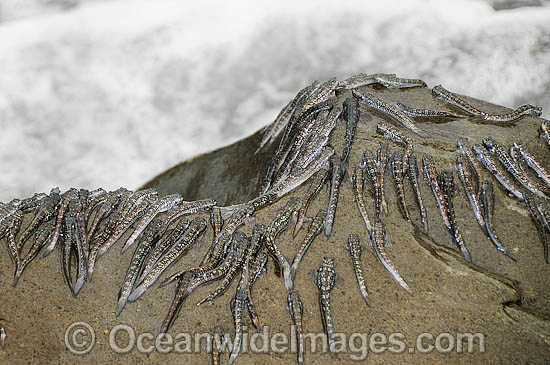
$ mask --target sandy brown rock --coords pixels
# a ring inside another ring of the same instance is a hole
[[[323,332],[313,274],[323,256],[334,256],[339,279],[332,294],[336,330],[347,334],[361,333],[369,338],[376,333],[402,333],[406,340],[406,348],[399,355],[386,351],[377,355],[369,347],[367,359],[370,363],[383,364],[406,363],[548,363],[550,359],[550,293],[548,284],[550,265],[545,264],[539,237],[529,217],[519,202],[510,198],[498,186],[494,226],[503,242],[519,260],[515,263],[497,252],[475,221],[461,186],[455,204],[456,214],[466,242],[472,254],[474,265],[465,263],[444,227],[429,188],[422,181],[421,188],[428,211],[430,227],[429,237],[403,220],[399,213],[391,180],[388,175],[386,189],[390,214],[383,217],[392,245],[388,250],[389,255],[411,288],[412,297],[398,286],[379,263],[370,249],[364,250],[362,261],[370,293],[371,308],[367,307],[359,293],[345,244],[350,233],[365,235],[365,228],[355,205],[349,180],[344,181],[332,237],[328,241],[321,235],[314,241],[299,270],[295,285],[304,303],[304,324],[306,332]],[[87,284],[77,298],[72,297],[63,281],[59,251],[29,266],[16,289],[11,287],[12,264],[6,252],[0,256],[1,323],[8,335],[6,347],[0,350],[0,362],[19,363],[31,361],[45,363],[70,362],[103,363],[107,362],[190,363],[209,361],[204,349],[198,354],[141,354],[136,349],[123,356],[109,349],[107,330],[118,324],[129,324],[139,333],[148,331],[156,334],[172,300],[173,287],[152,288],[138,302],[129,304],[117,319],[114,315],[116,297],[132,253],[128,252],[120,257],[118,243],[109,254],[99,259],[93,282]],[[214,198],[224,205],[242,203],[254,197],[267,167],[270,152],[253,155],[261,136],[258,133],[232,145],[183,163],[158,176],[145,186],[158,189],[159,195],[180,192],[186,200]],[[470,120],[418,124],[433,137],[422,142],[406,131],[415,141],[415,154],[431,153],[439,168],[452,168],[455,161],[454,152],[457,136],[467,137],[470,143],[478,143],[489,134],[508,147],[515,140],[523,141],[545,166],[550,166],[550,153],[537,139],[537,129],[540,121],[535,118],[524,118],[508,127],[474,123]],[[213,289],[213,285],[201,288],[187,301],[171,331],[174,335],[179,332],[209,332],[217,322],[230,334],[234,331],[228,303],[238,283],[234,282],[226,295],[209,304],[197,308],[194,304]],[[267,276],[258,281],[253,294],[262,324],[270,326],[270,333],[281,332],[289,335],[291,322],[286,306],[286,294],[282,281],[273,274],[273,266],[270,260]],[[481,332],[485,335],[483,353],[476,342],[473,353],[457,353],[456,348],[448,353],[409,351],[415,344],[417,334]],[[95,348],[88,355],[76,356],[65,350],[64,331],[74,321],[85,321],[94,328],[97,338]],[[373,89],[379,97],[417,107],[446,108],[432,97],[429,89],[389,90]],[[372,119],[359,124],[349,163],[359,162],[364,148],[374,149],[382,138],[374,131],[381,115],[372,112]],[[266,354],[243,354],[236,361],[241,364],[265,363],[286,364],[295,363],[295,354],[270,352]],[[358,348],[333,358],[329,354],[313,353],[308,346],[305,357],[306,363],[323,364],[333,363],[348,364],[362,355]],[[259,211],[243,230],[248,233],[255,222],[267,224],[292,195],[303,196],[308,186],[304,185],[272,206]],[[305,232],[301,232],[294,241],[288,229],[277,239],[283,253],[292,258]],[[176,266],[189,266],[201,258],[208,245],[203,245],[185,256]],[[309,216],[326,207],[329,192],[326,187],[308,209]],[[339,154],[345,132],[343,124],[332,134],[331,143]],[[470,99],[475,105],[492,112],[505,112],[505,108]],[[420,218],[412,199],[412,189],[406,187],[414,223],[420,224]],[[255,333],[247,318],[249,336]],[[369,212],[373,210],[373,201],[367,201]],[[206,241],[212,240],[212,232],[208,229]],[[391,144],[392,151],[401,148]],[[127,340],[121,335],[120,344]]]

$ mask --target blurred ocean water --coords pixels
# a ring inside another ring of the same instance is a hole
[[[10,0],[0,0],[0,9],[11,9],[11,17],[0,18],[0,202],[48,190],[53,186],[115,189],[121,185],[132,189],[180,161],[231,143],[267,125],[300,88],[316,79],[322,81],[333,76],[343,78],[358,72],[372,73],[383,72],[424,79],[430,87],[442,83],[447,89],[511,107],[527,102],[542,106],[547,117],[550,103],[550,7],[526,7],[497,11],[489,3],[479,0],[356,1],[327,1],[227,2],[215,1],[187,2],[171,0],[143,1],[91,1],[59,6],[64,11],[44,11],[31,6],[18,18]]]

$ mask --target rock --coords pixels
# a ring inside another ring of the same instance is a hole
[[[295,285],[304,303],[304,324],[307,333],[322,333],[316,285],[308,274],[317,268],[323,256],[334,256],[339,278],[332,299],[336,331],[353,335],[357,342],[336,359],[340,365],[368,356],[371,363],[514,362],[544,362],[548,357],[548,342],[539,330],[547,328],[550,314],[548,283],[550,266],[544,263],[540,241],[535,228],[519,202],[509,197],[496,185],[495,227],[501,239],[516,255],[518,262],[514,263],[496,251],[477,224],[460,186],[455,202],[457,218],[475,263],[468,265],[457,251],[442,223],[434,199],[423,181],[421,187],[431,224],[428,236],[401,219],[389,176],[386,189],[389,212],[383,219],[393,244],[387,252],[411,288],[413,295],[409,295],[395,283],[374,256],[364,250],[362,263],[370,293],[371,308],[366,306],[358,291],[349,256],[344,247],[350,232],[365,236],[365,228],[355,204],[349,181],[343,181],[333,234],[329,240],[317,237],[302,262]],[[142,354],[135,349],[123,358],[108,347],[109,336],[100,334],[107,328],[112,336],[114,326],[123,323],[132,326],[136,335],[146,331],[156,334],[173,296],[173,288],[153,288],[138,302],[129,304],[118,319],[113,314],[116,297],[131,255],[128,251],[121,257],[114,252],[104,256],[94,275],[94,281],[88,284],[77,298],[71,298],[61,280],[62,276],[56,255],[52,255],[28,268],[16,289],[10,287],[9,275],[0,275],[0,292],[6,293],[0,314],[9,337],[8,345],[0,354],[0,362],[29,361],[109,361],[188,362],[207,361],[208,355],[202,346],[201,354]],[[262,136],[260,132],[232,145],[180,164],[151,180],[144,186],[157,188],[159,195],[180,192],[185,200],[213,198],[226,205],[246,202],[257,195],[273,150],[253,155]],[[471,143],[478,143],[489,134],[506,146],[517,140],[523,141],[545,166],[550,165],[550,153],[537,139],[537,129],[541,120],[533,117],[525,117],[508,126],[480,124],[468,119],[418,123],[419,127],[430,134],[431,138],[422,140],[405,131],[415,141],[415,155],[432,154],[440,170],[454,167],[456,138],[465,137]],[[270,262],[267,276],[257,282],[253,295],[262,324],[268,325],[270,335],[281,332],[290,337],[290,318],[286,309],[286,292],[281,280],[272,274],[273,267]],[[220,323],[229,334],[233,327],[228,305],[231,295],[224,295],[208,306],[197,307],[187,302],[171,331],[174,336],[179,332],[189,333],[193,339],[197,321],[207,330]],[[433,98],[428,88],[393,90],[373,87],[368,90],[386,101],[398,101],[413,107],[447,110],[445,106]],[[76,320],[89,323],[96,332],[97,343],[90,353],[78,358],[65,349],[64,339],[65,329]],[[387,117],[363,108],[372,118],[359,124],[349,160],[350,166],[360,161],[364,149],[374,149],[382,139],[376,132],[376,123]],[[459,333],[481,334],[474,343],[472,353],[457,353],[456,347],[448,351],[433,350],[426,354],[414,348],[419,333],[428,333],[424,345],[446,344],[446,339],[455,342]],[[277,238],[283,254],[292,257],[304,234],[304,229],[293,242],[291,230],[287,230]],[[254,221],[267,224],[288,199],[284,198],[254,215]],[[345,134],[345,124],[340,123],[331,136],[330,144],[340,154]],[[507,112],[506,108],[465,97],[471,104],[491,113]],[[324,189],[308,209],[309,216],[327,205],[328,189]],[[328,363],[330,355],[306,349],[306,363]],[[377,336],[388,341],[391,333],[399,333],[405,341],[402,348],[394,344],[374,345]],[[295,355],[284,350],[280,355],[272,350],[271,362],[285,364],[295,362]],[[178,263],[179,267],[191,265],[202,257],[204,248],[192,251]],[[247,353],[238,357],[240,364],[251,364],[267,355]],[[413,203],[411,190],[407,190],[413,222],[419,223],[418,211]],[[307,188],[306,183],[288,196],[303,196]],[[12,267],[5,253],[0,258],[0,267]],[[211,288],[197,290],[196,299],[204,297]],[[53,304],[64,302],[63,317]],[[350,94],[346,92],[338,95],[340,102]],[[37,288],[49,288],[36,296]],[[390,143],[394,151],[402,148]],[[20,315],[23,304],[26,315]],[[125,346],[121,335],[119,346]],[[372,212],[372,200],[367,206]],[[249,337],[255,332],[248,328]],[[250,225],[242,229],[248,233]]]

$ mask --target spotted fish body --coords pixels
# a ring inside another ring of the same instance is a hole
[[[229,270],[233,262],[234,255],[231,252],[226,259],[223,264],[216,268],[209,271],[197,271],[193,272],[188,270],[176,274],[166,280],[161,286],[174,280],[177,280],[176,292],[173,301],[161,327],[160,333],[166,333],[172,325],[176,318],[184,302],[198,286],[202,285],[212,280],[215,280],[226,274]]]
[[[316,80],[313,84],[309,85],[298,92],[294,99],[289,102],[281,111],[276,117],[273,123],[268,127],[256,152],[256,153],[260,151],[265,146],[269,146],[273,141],[287,125],[289,120],[297,107],[300,108],[304,100],[311,92],[313,90],[320,86],[320,85]]]
[[[148,256],[147,260],[144,262],[142,271],[141,278],[143,278],[149,274],[152,270],[156,263],[182,238],[188,229],[190,225],[190,221],[184,218],[178,222],[178,226],[168,234],[161,238],[154,248],[152,250]]]
[[[215,253],[219,258],[212,257],[208,260],[203,259],[203,263],[197,267],[177,272],[162,282],[160,286],[164,286],[176,280],[179,280],[184,277],[190,277],[188,288],[191,291],[200,286],[225,275],[232,266],[237,254],[236,249],[236,245],[233,244],[232,235],[226,245],[221,248],[220,251]],[[212,264],[215,259],[216,263]]]
[[[262,195],[252,200],[247,204],[250,204],[254,209],[254,211],[258,210],[264,207],[268,206],[274,202],[279,199],[279,198],[276,193],[270,192],[267,193]]]
[[[107,220],[102,223],[104,227],[100,235],[97,236],[92,242],[91,248],[88,257],[88,276],[87,274],[88,281],[91,281],[97,257],[99,251],[102,246],[116,230],[118,223],[120,219],[120,213],[116,210]]]
[[[457,140],[457,154],[462,155],[466,160],[468,166],[471,171],[470,176],[474,192],[477,194],[477,199],[479,200],[481,189],[481,168],[478,163],[478,160],[474,156],[471,150],[467,148],[465,140],[460,137]]]
[[[295,136],[296,130],[295,126],[300,123],[300,117],[307,112],[298,112],[292,115],[286,127],[283,135],[280,140],[279,145],[270,163],[262,184],[261,194],[265,194],[272,186],[273,177],[277,170],[282,164],[286,156],[289,151],[288,147],[291,142]],[[314,109],[312,113],[308,113],[311,115],[315,113],[316,109]]]
[[[440,85],[436,85],[432,90],[433,95],[462,110],[473,116],[486,121],[499,123],[515,121],[525,115],[535,116],[537,117],[542,114],[542,108],[527,104],[523,105],[508,113],[500,114],[490,114],[479,109],[473,106],[455,94],[447,90]]]
[[[7,240],[8,251],[15,265],[15,271],[17,272],[19,268],[21,261],[21,257],[17,245],[16,240],[16,236],[20,229],[20,227],[24,217],[23,211],[18,208],[11,219],[11,222],[7,229],[7,235],[6,242]]]
[[[157,198],[155,194],[147,194],[149,195],[144,195],[142,200],[141,198],[139,202],[136,202],[136,206],[132,209],[124,216],[124,209],[121,214],[122,220],[117,226],[114,232],[101,247],[98,252],[98,257],[106,253],[123,235],[137,219],[144,215],[150,205],[155,202]]]
[[[88,199],[89,193],[87,196],[81,195],[79,200],[79,204],[78,211],[76,215],[76,227],[77,243],[82,246],[82,256],[83,262],[79,262],[79,265],[87,266],[87,261],[90,250],[90,246],[87,233],[87,221],[85,217],[86,209],[86,202]],[[86,279],[87,273],[87,268],[82,272],[81,270],[81,275]]]
[[[471,115],[475,115],[480,116],[486,114],[482,111],[476,108],[455,94],[447,90],[440,85],[435,85],[432,90],[432,94],[437,97],[454,106]]]
[[[248,292],[249,273],[250,253],[247,253],[243,268],[242,269],[241,278],[236,292],[230,303],[230,306],[234,321],[235,329],[235,336],[233,342],[233,346],[228,364],[233,364],[241,350],[243,326],[243,313],[247,302]],[[248,239],[244,235],[240,244],[244,244],[248,245]]]
[[[408,175],[416,200],[420,213],[421,221],[426,232],[429,230],[427,213],[423,202],[422,195],[420,190],[420,186],[418,180],[419,173],[417,160],[416,156],[409,156],[407,163],[408,163]]]
[[[354,270],[358,284],[359,290],[367,305],[370,306],[368,298],[368,291],[365,279],[364,280],[363,271],[361,265],[361,257],[362,247],[360,244],[359,237],[354,234],[350,234],[349,236],[347,248],[350,254]]]
[[[88,195],[86,203],[85,213],[84,215],[86,223],[89,221],[90,217],[95,209],[102,204],[109,198],[110,194],[102,188],[98,188],[98,189],[91,191]]]
[[[440,176],[440,183],[443,188],[443,194],[445,199],[447,210],[447,216],[450,223],[450,231],[456,244],[464,258],[467,262],[472,262],[471,255],[465,243],[462,235],[458,227],[454,211],[453,202],[455,188],[453,171],[448,170],[443,170]]]
[[[498,165],[495,162],[483,149],[480,145],[476,144],[472,145],[473,152],[481,163],[496,179],[501,185],[513,195],[517,198],[523,200],[523,195],[508,178]]]
[[[389,151],[388,146],[384,143],[379,143],[378,148],[376,152],[376,162],[375,160],[376,168],[376,172],[378,187],[378,194],[380,198],[381,202],[381,207],[386,214],[388,211],[385,195],[385,189],[384,184],[385,174],[386,168],[388,164],[388,157]]]
[[[303,203],[298,211],[297,216],[297,222],[294,229],[293,237],[296,237],[299,231],[303,225],[304,219],[308,208],[311,203],[322,189],[329,176],[329,171],[325,169],[322,169],[316,173],[312,182],[310,186],[303,199]]]
[[[338,83],[337,78],[332,78],[323,83],[308,96],[301,109],[297,114],[297,118],[299,118],[305,113],[311,109],[315,105],[321,103],[328,99],[329,95],[334,91]]]
[[[309,226],[308,231],[303,240],[293,260],[291,268],[291,273],[293,282],[300,263],[303,257],[314,240],[321,232],[324,226],[324,220],[326,216],[326,211],[321,209],[312,220]]]
[[[235,329],[235,336],[233,342],[233,346],[228,363],[228,365],[233,364],[240,353],[242,345],[243,327],[243,315],[246,298],[246,290],[242,289],[242,287],[245,282],[243,281],[238,290],[237,293],[231,302],[231,310],[233,317]]]
[[[276,236],[285,228],[290,220],[299,209],[302,203],[301,199],[297,197],[291,197],[287,203],[271,223],[266,230],[266,247],[268,251],[277,262],[279,269],[283,270],[286,288],[292,288],[293,284],[290,273],[290,265],[287,258],[281,253],[278,247],[275,243]]]
[[[543,221],[544,217],[540,214],[540,210],[537,207],[537,203],[532,193],[525,189],[522,193],[523,198],[523,202],[529,213],[541,237],[545,259],[547,263],[550,263],[549,253],[549,249],[548,236],[550,233],[550,231]]]
[[[372,226],[369,218],[364,199],[364,195],[363,188],[364,184],[363,169],[361,165],[356,165],[351,179],[353,192],[354,192],[354,199],[365,224],[367,230],[367,234],[371,234],[370,233]]]
[[[203,268],[199,270],[194,272],[188,271],[184,272],[183,277],[187,273],[193,274],[194,278],[189,285],[189,288],[193,290],[197,287],[205,284],[213,280],[216,280],[224,276],[228,273],[236,259],[238,255],[237,246],[233,245],[231,248],[231,252],[228,253],[221,264],[214,268],[207,270]],[[178,276],[182,278],[182,275]]]
[[[223,340],[224,342],[225,333],[223,329],[220,325],[216,325],[214,328],[211,336],[212,340],[212,365],[221,365],[220,358],[220,347],[222,343]]]
[[[213,208],[210,212],[210,223],[213,230],[213,237],[215,237],[221,232],[224,222],[224,221],[221,214],[221,210],[218,208]]]
[[[49,197],[46,193],[35,193],[32,197],[21,200],[18,209],[22,210],[24,214],[25,213],[29,213],[36,210],[40,204],[42,200],[43,200]]]
[[[277,198],[280,198],[291,192],[305,182],[318,171],[326,167],[329,159],[334,154],[334,150],[330,146],[325,146],[322,151],[319,158],[312,164],[305,169],[295,175],[290,175],[283,181],[273,186],[273,189],[269,191],[276,194]]]
[[[539,128],[539,136],[541,139],[546,145],[546,146],[550,148],[550,122],[545,120],[541,123],[541,124]]]
[[[265,250],[261,250],[258,254],[255,260],[249,265],[249,269],[250,275],[248,284],[247,289],[247,303],[246,303],[251,320],[255,328],[259,329],[260,325],[259,318],[257,312],[256,312],[254,303],[252,299],[252,291],[254,283],[263,275],[266,270],[266,266],[268,259],[268,255]]]
[[[355,135],[356,128],[359,121],[360,115],[359,108],[359,104],[356,98],[350,97],[344,101],[343,106],[343,114],[346,121],[346,132],[344,144],[344,149],[342,155],[342,164],[346,167],[352,145]]]
[[[233,234],[238,227],[244,224],[245,220],[254,213],[255,209],[250,203],[236,210],[227,221],[222,230],[216,237],[212,246],[213,250],[210,258],[207,263],[205,263],[201,270],[207,271],[217,266],[222,258],[222,253],[232,239]]]
[[[481,227],[485,227],[485,224],[482,212],[481,213],[480,203],[478,199],[478,194],[474,190],[472,183],[472,178],[470,172],[465,168],[464,163],[464,156],[458,151],[457,158],[456,169],[460,180],[468,197],[471,206],[475,217],[477,221]]]
[[[337,156],[333,154],[333,158],[331,158],[332,167],[332,174],[330,196],[327,211],[327,215],[325,219],[325,235],[327,239],[331,236],[333,228],[335,217],[337,207],[339,198],[341,183],[343,179],[345,172],[345,167]]]
[[[392,176],[394,180],[395,184],[396,193],[398,200],[399,207],[404,219],[411,223],[409,210],[406,201],[404,188],[403,163],[403,154],[400,152],[395,152],[392,156],[391,164],[391,168]]]
[[[546,233],[544,234],[546,234],[550,233],[550,214],[547,209],[543,207],[541,203],[536,203],[536,205],[535,206],[540,219],[542,224],[542,227]],[[548,250],[548,244],[546,240],[546,245],[544,249],[544,256],[547,263],[549,263]]]
[[[88,240],[91,242],[95,232],[100,222],[111,214],[121,205],[124,200],[128,199],[131,193],[130,191],[122,188],[109,194],[95,215],[93,220],[88,231]]]
[[[529,167],[550,187],[550,175],[544,168],[524,146],[520,143],[515,142],[511,148],[511,155],[516,161],[520,158],[516,155],[519,154],[523,158]]]
[[[115,312],[115,315],[118,316],[124,308],[127,302],[129,296],[138,277],[139,271],[147,254],[150,252],[158,240],[158,234],[163,224],[161,220],[156,219],[152,221],[145,231],[143,237],[136,248],[125,278],[118,295],[118,300]]]
[[[191,223],[188,230],[182,238],[178,240],[172,248],[163,256],[159,260],[149,274],[142,279],[138,287],[136,287],[128,298],[128,301],[133,302],[140,298],[148,288],[154,284],[165,270],[182,256],[195,242],[205,229],[207,225],[206,220],[201,217],[196,217]]]
[[[21,252],[24,243],[35,231],[42,223],[48,221],[54,217],[56,213],[58,204],[60,199],[59,188],[54,188],[50,194],[50,196],[40,201],[33,219],[26,229],[21,235],[19,239],[19,251]]]
[[[153,219],[159,214],[167,211],[182,201],[182,197],[178,194],[172,194],[164,197],[155,202],[150,206],[145,214],[136,222],[134,230],[130,236],[127,240],[121,252],[123,252],[131,246],[139,236],[146,228]]]
[[[298,154],[296,160],[293,164],[289,174],[293,175],[297,175],[309,166],[321,155],[329,140],[330,135],[343,111],[343,107],[339,105],[332,105],[332,108],[326,117],[318,117],[316,121],[319,125],[315,126],[306,143]]]
[[[332,313],[332,309],[330,299],[330,294],[334,286],[336,278],[336,274],[334,270],[334,259],[330,258],[324,257],[320,267],[316,272],[316,282],[319,292],[319,301],[324,330],[327,336],[330,351],[334,347],[335,336],[334,325]]]
[[[362,102],[388,116],[397,121],[404,127],[414,133],[423,138],[428,138],[430,135],[420,129],[415,125],[413,120],[400,110],[394,106],[376,97],[372,94],[365,91],[360,91],[357,89],[352,90],[352,94]]]
[[[530,116],[539,117],[542,113],[542,108],[540,107],[528,104],[526,104],[519,107],[508,113],[500,114],[486,114],[482,115],[482,119],[486,121],[494,122],[498,123],[509,122],[515,121],[523,116]]]
[[[501,242],[494,230],[492,223],[492,219],[494,208],[495,201],[493,186],[490,181],[485,180],[482,184],[481,193],[481,207],[483,211],[485,227],[486,231],[497,250],[507,256],[514,261],[516,261],[516,259],[508,253],[506,249],[503,247]]]
[[[183,304],[186,299],[193,291],[189,288],[190,283],[193,278],[193,274],[189,273],[185,273],[183,276],[178,278],[174,298],[172,302],[168,312],[161,326],[160,333],[167,333],[170,328],[173,324]]]
[[[429,118],[467,118],[469,115],[463,115],[450,112],[446,111],[438,111],[427,109],[422,109],[409,107],[401,103],[396,102],[398,103],[394,103],[395,107],[396,107],[410,117]]]
[[[441,217],[446,228],[450,230],[451,228],[451,224],[448,217],[446,201],[445,201],[442,189],[438,180],[438,173],[432,156],[425,154],[422,159],[423,165],[423,169],[424,175],[426,182],[431,189],[439,208]]]
[[[237,231],[234,236],[235,243],[237,247],[236,259],[226,275],[219,286],[205,298],[197,303],[197,307],[205,302],[213,300],[224,293],[228,289],[230,285],[237,273],[244,265],[250,251],[250,241],[248,237],[243,232]]]
[[[375,216],[376,218],[380,217],[384,203],[384,197],[383,187],[380,181],[380,177],[384,173],[378,170],[382,168],[381,164],[377,164],[373,155],[372,152],[367,150],[363,154],[363,159],[362,166],[365,172],[367,178],[371,184],[374,195],[375,205]]]
[[[298,364],[304,364],[304,351],[305,343],[304,339],[303,320],[303,304],[300,296],[298,292],[293,290],[288,293],[287,299],[289,311],[295,328],[296,333],[297,345],[297,360]]]
[[[338,83],[338,88],[350,89],[375,84],[379,84],[387,88],[399,89],[403,88],[420,87],[426,87],[426,83],[422,80],[418,79],[410,79],[397,77],[395,74],[384,74],[380,73],[376,74],[367,74],[361,73],[352,76]]]
[[[288,146],[283,147],[279,156],[275,163],[273,186],[278,184],[285,179],[294,171],[294,174],[302,170],[305,166],[301,160],[295,161],[299,154],[299,150],[309,138],[315,125],[316,119],[324,119],[324,113],[332,108],[332,104],[328,102],[324,102],[316,105],[306,112],[301,118],[295,127],[295,131],[292,132],[289,138]]]
[[[538,184],[528,178],[522,170],[511,158],[500,144],[495,141],[490,137],[489,137],[485,139],[484,138],[483,143],[490,152],[496,155],[498,159],[505,167],[508,172],[522,185],[534,194],[544,199],[550,199],[542,190],[543,188]]]
[[[65,279],[71,291],[74,292],[74,286],[71,274],[71,260],[73,251],[76,246],[75,227],[75,220],[74,211],[70,206],[68,210],[64,217],[64,231],[63,235],[64,241],[63,249],[62,253],[63,271]],[[76,199],[73,199],[69,205],[74,205]]]
[[[295,135],[291,145],[286,153],[286,156],[280,160],[280,165],[276,166],[279,170],[275,178],[276,183],[283,176],[288,176],[293,167],[300,152],[305,145],[313,130],[316,120],[314,117],[319,113],[328,110],[333,106],[329,103],[326,103],[322,106],[317,106],[315,110],[316,113],[312,115],[308,119],[303,121],[300,132]],[[284,169],[281,167],[284,162]]]
[[[121,211],[121,217],[124,218],[136,209],[138,209],[145,202],[151,202],[155,199],[152,198],[157,196],[157,192],[152,189],[146,189],[142,190],[136,191],[130,194],[126,201],[124,201]]]
[[[185,215],[197,213],[210,210],[217,205],[217,201],[213,199],[202,199],[204,200],[190,201],[184,201],[182,200],[178,202],[173,206],[169,208],[164,219],[164,223],[163,228],[161,235],[165,233],[173,222],[175,222],[181,217]]]
[[[22,259],[18,266],[15,274],[13,286],[15,287],[17,283],[23,272],[28,265],[38,254],[43,247],[49,242],[48,240],[51,236],[54,229],[54,221],[50,221],[45,223],[37,229],[34,235],[34,239],[32,244],[28,252]]]
[[[412,154],[414,150],[413,145],[411,139],[403,135],[396,129],[384,121],[377,124],[377,132],[383,135],[384,138],[393,142],[403,145],[405,149],[402,160],[402,171],[403,177],[406,173],[407,163],[409,158]]]
[[[83,218],[85,211],[81,201],[79,200],[75,214],[74,229],[74,239],[76,251],[77,274],[75,283],[73,287],[73,296],[77,296],[87,279],[88,267],[87,269],[88,245],[85,230],[85,222],[83,222]],[[71,209],[70,205],[69,209]]]
[[[396,268],[391,260],[388,256],[386,252],[386,247],[390,245],[390,243],[387,238],[384,225],[381,221],[377,221],[373,226],[373,230],[371,234],[372,239],[369,243],[373,246],[377,257],[384,267],[390,274],[395,281],[404,289],[411,295],[411,290]]]

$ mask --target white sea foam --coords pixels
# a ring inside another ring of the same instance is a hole
[[[158,1],[113,1],[85,3],[71,10],[0,23],[0,201],[27,196],[37,191],[48,191],[53,186],[115,189],[120,186],[135,188],[160,172],[185,159],[241,139],[271,121],[278,111],[300,88],[316,79],[321,81],[333,76],[341,78],[357,72],[390,72],[406,77],[422,78],[431,86],[441,83],[450,90],[511,107],[528,102],[550,108],[550,7],[517,9],[496,12],[485,2],[475,0],[350,1],[292,1],[260,2],[249,0],[238,2],[205,1],[204,2]]]

